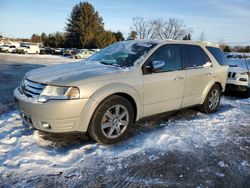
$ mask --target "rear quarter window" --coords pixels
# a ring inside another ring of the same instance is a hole
[[[226,58],[220,49],[215,47],[211,47],[207,46],[206,48],[207,48],[209,52],[210,52],[220,65],[227,65],[227,61]]]
[[[184,58],[184,62],[185,68],[198,68],[203,67],[204,64],[211,61],[207,55],[201,47],[196,45],[181,45],[184,47],[182,47]]]

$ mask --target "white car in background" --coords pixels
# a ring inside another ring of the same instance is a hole
[[[7,52],[9,47],[9,45],[2,45],[0,48],[0,52]]]
[[[228,78],[226,86],[226,89],[229,91],[246,92],[250,93],[250,72],[247,70],[243,68],[239,67],[229,67]]]
[[[73,56],[73,58],[78,59],[86,59],[92,55],[94,54],[94,52],[86,49],[83,49],[81,50],[76,54]]]
[[[16,53],[23,54],[38,54],[40,53],[40,49],[39,46],[35,45],[25,45],[16,49]]]
[[[0,47],[0,51],[2,52],[9,53],[15,53],[16,51],[16,46],[14,45],[4,45]]]
[[[229,67],[227,84],[226,85],[226,90],[228,91],[232,91],[236,92],[247,93],[250,97],[250,70],[249,72],[250,64],[250,59],[240,58],[236,57],[238,58],[230,58],[227,60]]]

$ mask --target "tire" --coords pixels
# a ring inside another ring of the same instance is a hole
[[[212,87],[208,93],[203,104],[200,107],[200,111],[202,111],[204,113],[212,113],[218,110],[218,109],[220,105],[221,93],[221,89],[219,85],[217,84],[213,85]]]
[[[101,102],[95,111],[91,119],[90,124],[88,129],[88,133],[93,139],[101,144],[107,145],[114,144],[123,140],[129,133],[133,123],[134,119],[134,110],[130,102],[125,98],[117,95],[113,95],[108,97]]]
[[[247,97],[250,97],[250,87],[248,87],[247,90]]]

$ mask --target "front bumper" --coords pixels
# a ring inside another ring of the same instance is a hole
[[[92,98],[87,99],[65,100],[52,100],[45,103],[39,103],[35,98],[31,98],[27,97],[19,92],[18,89],[15,89],[14,94],[14,98],[16,105],[20,112],[22,120],[27,124],[39,130],[47,132],[63,133],[68,132],[86,132],[88,127],[89,121],[85,121],[85,119],[89,120],[91,118],[89,113],[86,113],[91,103],[91,105],[96,102],[91,99]],[[50,128],[46,128],[41,125],[45,123],[50,124]],[[85,113],[87,116],[83,117]]]
[[[230,91],[243,92],[247,92],[248,91],[248,87],[244,85],[240,85],[230,84],[226,84],[226,91]]]

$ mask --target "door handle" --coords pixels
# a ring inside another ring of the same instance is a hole
[[[210,76],[214,73],[211,72],[206,73],[207,76]]]
[[[184,78],[184,77],[177,76],[177,77],[173,79],[176,81],[185,79]]]

